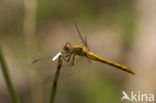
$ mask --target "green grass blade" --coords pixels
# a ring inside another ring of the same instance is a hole
[[[60,55],[57,68],[55,76],[52,87],[50,98],[50,103],[54,103],[56,93],[57,89],[57,86],[59,78],[62,65],[62,60]]]
[[[16,94],[15,90],[12,83],[8,72],[8,68],[2,53],[1,48],[0,46],[0,62],[2,70],[5,80],[7,86],[11,96],[13,100],[13,103],[20,103],[19,100],[19,99]]]

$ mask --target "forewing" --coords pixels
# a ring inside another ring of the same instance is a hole
[[[53,57],[44,57],[46,58],[37,59],[33,61],[30,65],[30,71],[36,72],[41,75],[38,75],[44,79],[48,76],[46,75],[49,75],[53,73],[55,73],[57,66],[57,61],[59,60],[53,61],[52,60]]]
[[[74,20],[73,23],[75,27],[79,37],[82,43],[88,48],[87,39],[86,35],[84,38],[82,35],[82,33],[81,33],[77,24]]]
[[[68,77],[70,77],[74,75],[78,74],[87,69],[87,65],[89,64],[88,59],[86,57],[76,56],[75,59],[74,65],[71,65],[71,62],[68,63],[66,62],[63,63],[63,68],[61,68],[61,72],[60,75],[59,80],[62,80]],[[43,82],[43,84],[48,84],[53,82],[55,76],[55,72],[50,75],[48,76],[47,77]]]

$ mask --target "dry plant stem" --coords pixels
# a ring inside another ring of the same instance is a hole
[[[56,93],[57,87],[58,82],[59,78],[62,65],[62,59],[60,55],[58,62],[58,64],[55,76],[52,87],[50,98],[50,103],[54,103]]]
[[[16,94],[16,93],[11,80],[8,72],[8,68],[3,56],[1,49],[1,46],[0,49],[0,62],[2,70],[5,80],[7,86],[11,96],[13,100],[13,103],[20,103],[19,100],[19,99]]]
[[[23,21],[23,31],[25,43],[26,49],[26,54],[27,58],[25,59],[27,59],[26,61],[28,65],[34,58],[39,56],[40,53],[38,40],[36,30],[37,23],[36,25],[37,14],[38,4],[38,0],[23,0],[23,11],[24,9],[23,14],[24,12]],[[39,81],[42,81],[42,77],[40,76],[40,72],[36,71],[30,71],[30,73],[28,73],[28,75],[30,82],[29,84],[31,89],[31,94],[29,95],[31,98],[31,102],[34,103],[43,103],[44,101],[43,99],[44,95],[43,97],[43,92],[41,88],[42,88],[42,83]],[[38,85],[35,85],[36,84]]]

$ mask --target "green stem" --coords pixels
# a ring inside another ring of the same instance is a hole
[[[62,65],[62,59],[60,55],[57,68],[55,76],[52,87],[50,98],[50,103],[54,103],[56,93],[57,87],[58,82],[59,78]]]
[[[0,46],[0,62],[2,70],[5,80],[6,83],[11,96],[13,100],[13,103],[20,103],[19,100],[19,99],[16,94],[15,90],[12,83],[8,72],[8,68],[2,53],[1,48]]]

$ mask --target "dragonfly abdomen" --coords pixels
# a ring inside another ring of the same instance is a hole
[[[105,63],[112,66],[116,67],[127,72],[132,73],[130,74],[135,74],[135,72],[129,68],[125,66],[119,64],[112,61],[110,61],[99,56],[98,56],[92,52],[89,52],[87,55],[88,58],[94,60],[104,63]]]

